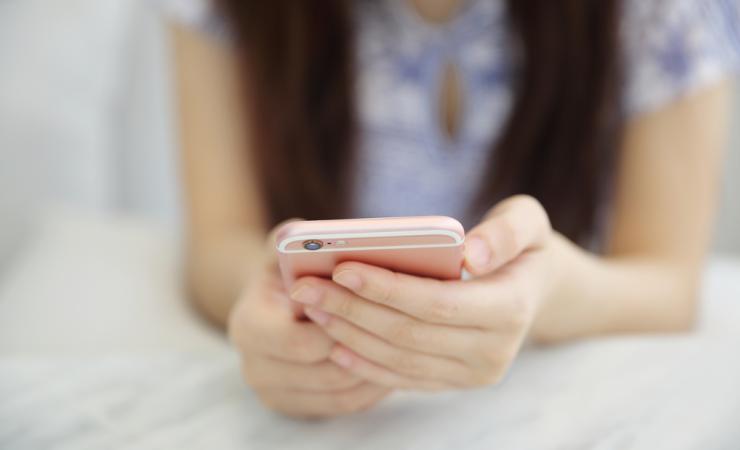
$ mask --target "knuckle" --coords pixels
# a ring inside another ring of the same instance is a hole
[[[378,299],[380,303],[385,304],[392,303],[395,298],[397,298],[396,292],[398,288],[399,280],[399,274],[391,271],[387,271],[383,281],[379,285]]]
[[[436,393],[446,391],[450,389],[450,386],[456,386],[453,384],[446,384],[430,382],[426,382],[412,387],[414,389],[420,390],[432,393]]]
[[[357,392],[352,391],[348,392],[338,393],[332,395],[332,401],[333,409],[342,413],[349,413],[353,412],[357,410],[362,406],[360,397]]]
[[[324,375],[322,382],[323,384],[337,390],[348,389],[357,385],[362,380],[348,372],[341,369],[335,366],[331,366],[331,370]]]
[[[336,320],[333,324],[333,331],[332,335],[335,340],[341,342],[346,347],[353,349],[360,347],[365,343],[364,339],[366,336],[363,331],[347,321]]]
[[[228,334],[228,338],[232,345],[239,349],[243,347],[242,343],[245,341],[245,332],[241,327],[230,321],[227,332]]]
[[[472,381],[475,386],[485,386],[498,385],[503,379],[505,373],[501,370],[490,370],[478,372],[474,375]]]
[[[514,284],[513,293],[512,297],[508,303],[508,310],[506,316],[506,320],[507,328],[517,330],[527,326],[530,322],[534,311],[531,288],[525,283],[520,282]]]
[[[256,395],[258,399],[265,407],[274,411],[278,411],[281,409],[279,403],[275,397],[269,390],[261,390],[257,389],[259,390],[255,390]]]
[[[549,220],[548,215],[544,207],[541,202],[534,197],[527,195],[523,196],[523,201],[528,208],[532,211],[534,215],[549,226]]]
[[[478,367],[482,368],[485,370],[498,370],[502,368],[508,367],[511,362],[516,357],[517,349],[517,345],[513,343],[501,345],[501,343],[488,343],[478,347],[477,354]]]
[[[254,388],[258,388],[263,387],[263,383],[261,379],[248,362],[244,361],[241,365],[241,371],[242,377],[245,383],[249,386]]]
[[[551,224],[546,210],[540,201],[533,196],[521,194],[514,197],[514,198],[522,209],[526,210],[529,217],[533,218],[536,224],[546,227],[547,231],[551,229]]]
[[[477,353],[477,358],[481,367],[486,368],[496,367],[501,364],[502,357],[498,351],[492,349],[492,347],[485,348],[481,348]]]
[[[422,332],[420,326],[413,321],[408,319],[403,319],[391,326],[391,329],[388,334],[391,341],[400,345],[411,347],[416,347],[422,340]]]
[[[318,362],[324,359],[328,356],[328,352],[321,343],[312,335],[292,332],[286,337],[285,354],[290,358],[303,363],[313,363]]]
[[[539,200],[531,195],[527,194],[517,194],[510,198],[510,203],[511,207],[515,207],[524,210],[537,212],[544,211],[544,208]]]
[[[354,300],[348,296],[343,296],[336,301],[336,314],[342,317],[349,318],[354,317],[356,310],[356,305]]]
[[[540,202],[536,198],[531,195],[525,194],[518,194],[514,196],[510,199],[523,207],[528,208],[542,208]]]
[[[528,320],[525,314],[520,311],[520,308],[516,308],[513,312],[506,317],[503,328],[507,330],[515,331],[520,330],[524,328],[528,325]]]
[[[497,232],[503,238],[496,240],[501,247],[499,251],[504,254],[511,257],[521,248],[524,246],[524,239],[520,228],[514,219],[510,214],[502,214],[498,219],[498,228]]]
[[[238,303],[232,310],[229,316],[227,329],[230,342],[239,348],[245,340],[247,334],[246,332],[248,328],[246,318],[248,317],[245,310],[244,301]]]
[[[311,348],[307,343],[307,339],[299,337],[296,333],[288,331],[283,338],[284,342],[283,343],[282,353],[289,358],[303,361],[307,354],[307,349]]]
[[[227,332],[230,342],[238,348],[254,347],[258,345],[264,345],[275,332],[273,327],[275,316],[265,307],[271,293],[261,282],[254,282],[246,291],[230,311],[227,323]]]
[[[393,363],[392,368],[406,375],[414,377],[420,376],[424,374],[423,366],[419,358],[404,352],[400,352],[392,358]]]
[[[504,365],[506,358],[499,348],[494,345],[492,345],[479,349],[477,355],[478,367],[484,370],[493,370]]]
[[[460,306],[458,301],[451,297],[444,296],[430,300],[428,303],[426,315],[432,322],[448,322],[455,318],[459,311]]]
[[[469,379],[469,386],[474,387],[486,386],[499,384],[503,379],[506,373],[506,369],[509,363],[504,360],[503,356],[497,353],[490,353],[486,355],[487,363],[471,371]]]

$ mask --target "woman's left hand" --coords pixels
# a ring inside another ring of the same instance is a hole
[[[331,353],[331,360],[353,373],[373,383],[393,388],[431,390],[481,386],[500,382],[515,358],[543,300],[547,295],[553,280],[549,254],[552,231],[545,211],[537,201],[528,196],[516,196],[503,201],[491,210],[484,221],[467,235],[465,247],[465,267],[473,277],[464,281],[442,281],[397,273],[382,268],[354,262],[341,263],[333,272],[333,281],[307,276],[296,282],[290,296],[306,306],[306,314],[337,342]]]

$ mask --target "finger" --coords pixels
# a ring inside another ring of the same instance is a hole
[[[393,272],[383,268],[355,262],[346,262],[337,266],[334,272],[333,280],[363,298],[407,314],[424,322],[466,328],[490,328],[497,316],[516,292],[517,283],[483,283],[477,280],[469,281],[443,281]],[[292,291],[295,296],[298,291]],[[351,307],[348,301],[346,307]]]
[[[340,318],[309,307],[306,311],[309,317],[321,323],[326,332],[336,341],[357,354],[374,363],[400,375],[408,377],[416,381],[429,380],[455,385],[459,385],[466,379],[469,372],[466,366],[459,361],[444,357],[430,355],[405,349],[392,345],[380,338]]]
[[[312,364],[302,364],[259,355],[252,355],[242,361],[242,373],[248,385],[256,389],[289,389],[310,392],[330,392],[346,390],[357,386],[362,383],[363,379],[351,373],[332,362],[328,360]]]
[[[525,251],[541,247],[547,240],[551,233],[551,226],[546,212],[537,200],[528,196],[521,195],[512,197],[500,203],[490,211],[485,220],[467,234],[465,244],[465,267],[474,277],[490,273],[509,262]]]
[[[349,390],[329,393],[320,393],[304,392],[282,389],[270,389],[256,392],[263,403],[271,408],[293,417],[314,418],[332,417],[359,412],[368,409],[388,395],[391,391],[390,389],[368,383],[364,383]]]
[[[339,317],[401,348],[433,355],[442,356],[458,359],[480,340],[482,332],[477,329],[435,324],[422,321],[405,313],[365,299],[331,281],[315,278],[304,278],[297,282],[294,298],[301,302],[313,298],[319,300],[313,305],[324,311]],[[318,290],[318,297],[313,296],[303,297],[307,294],[303,288]]]
[[[304,363],[314,363],[327,359],[333,345],[333,341],[322,329],[312,322],[296,320],[290,311],[286,309],[278,301],[242,301],[237,304],[232,312],[229,323],[229,336],[234,345],[243,351],[251,351],[289,361]],[[266,295],[284,295],[273,291]]]
[[[399,374],[364,358],[343,345],[337,344],[334,349],[331,356],[331,360],[351,372],[377,385],[395,389],[430,391],[439,391],[453,388],[453,386],[442,382],[420,379],[414,379],[410,377]]]
[[[274,273],[279,274],[280,270],[278,262],[277,241],[279,235],[283,227],[290,223],[305,220],[300,218],[292,218],[283,221],[276,225],[270,232],[266,241],[266,251],[269,255],[268,263],[271,269]],[[306,319],[303,308],[293,302],[288,301],[285,305],[291,310],[293,318],[300,320]],[[280,283],[281,289],[286,289],[281,278]]]
[[[289,361],[307,364],[319,362],[325,360],[330,353],[333,342],[326,333],[313,323],[306,321],[282,326],[273,330],[263,330],[255,335],[255,342],[245,344],[247,348],[251,347],[265,354]]]

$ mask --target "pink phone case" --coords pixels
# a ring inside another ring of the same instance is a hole
[[[333,270],[340,262],[353,261],[366,263],[413,275],[441,279],[460,279],[463,259],[464,230],[461,224],[453,218],[441,216],[406,217],[336,220],[302,221],[288,223],[278,230],[276,244],[280,269],[285,285],[288,290],[296,279],[306,275],[330,278]]]

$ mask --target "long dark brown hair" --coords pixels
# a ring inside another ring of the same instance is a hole
[[[522,67],[517,68],[516,100],[504,131],[492,150],[488,175],[473,209],[480,211],[506,196],[522,193],[536,197],[548,211],[554,228],[579,242],[593,234],[598,210],[613,175],[621,130],[619,104],[621,73],[619,38],[620,0],[507,0],[512,29],[521,48]],[[309,219],[344,217],[349,209],[351,178],[349,167],[354,154],[356,125],[353,9],[354,2],[379,0],[220,0],[220,6],[230,25],[242,62],[257,169],[271,224],[294,216]]]

